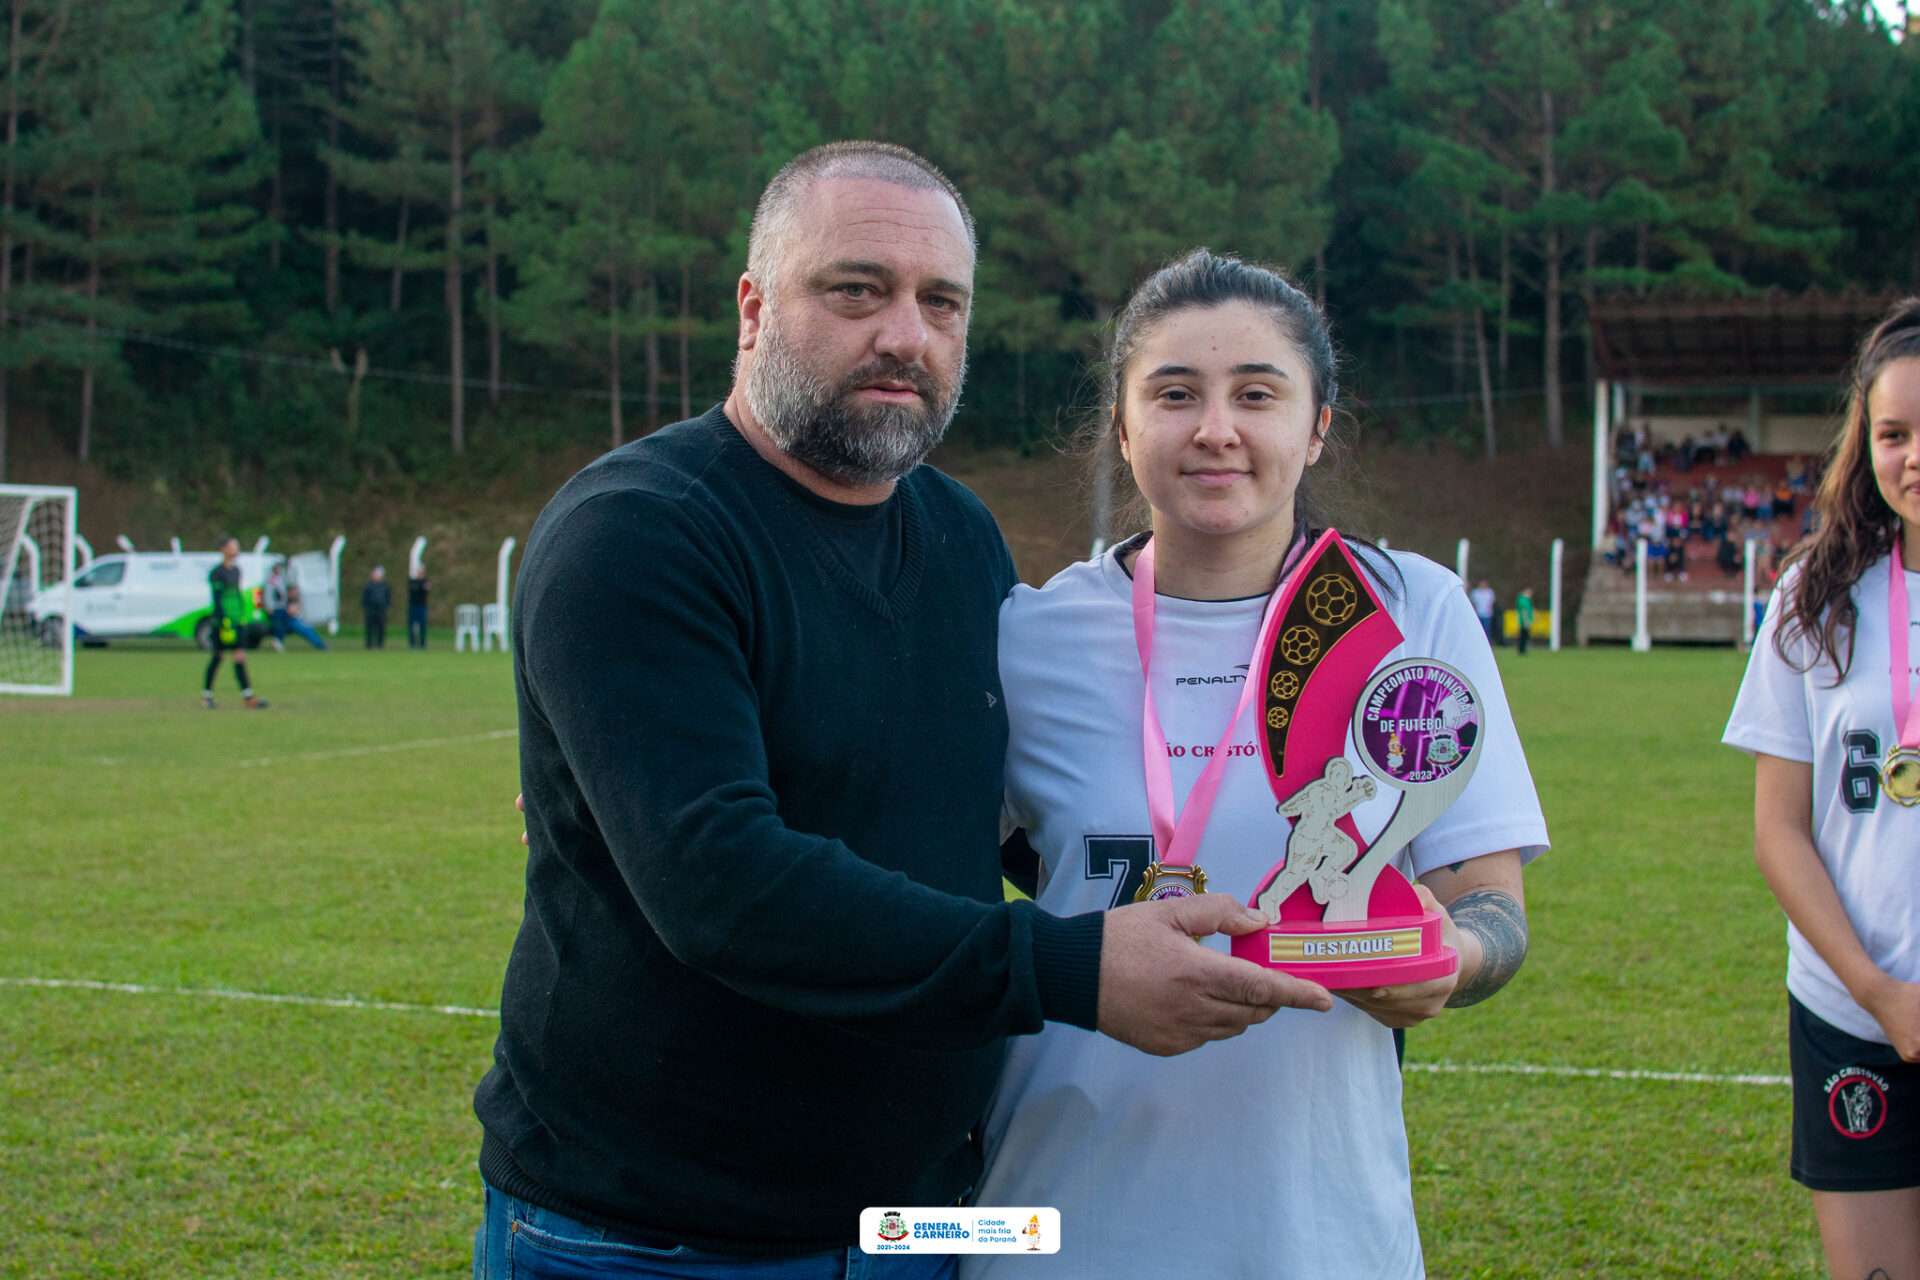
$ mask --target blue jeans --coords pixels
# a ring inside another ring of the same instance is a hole
[[[597,1228],[507,1195],[484,1183],[485,1219],[475,1238],[474,1280],[622,1280],[629,1277],[662,1280],[955,1280],[958,1262],[954,1255],[867,1255],[857,1248],[786,1258],[752,1258],[709,1253],[684,1246],[662,1248],[622,1239],[621,1233]]]
[[[272,632],[276,639],[283,640],[289,633],[299,635],[317,649],[327,649],[328,645],[318,634],[301,619],[294,616],[286,609],[274,610],[272,616]]]

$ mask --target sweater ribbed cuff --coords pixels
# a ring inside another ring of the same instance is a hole
[[[1100,962],[1105,912],[1095,912],[1064,918],[1035,910],[1032,923],[1032,959],[1043,1018],[1091,1030],[1096,1029]]]

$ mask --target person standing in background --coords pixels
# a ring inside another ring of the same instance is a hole
[[[298,582],[289,581],[286,585],[286,629],[306,640],[316,650],[328,650],[328,644],[302,617],[302,602]]]
[[[423,565],[417,565],[412,568],[407,586],[408,606],[407,624],[409,648],[425,649],[427,645],[428,603],[430,584]]]
[[[1491,646],[1499,643],[1499,636],[1495,626],[1495,610],[1496,598],[1488,580],[1482,578],[1469,594],[1474,612]]]
[[[282,566],[276,563],[270,570],[267,580],[262,589],[263,605],[269,616],[271,629],[269,637],[277,653],[284,652],[284,637],[289,627],[289,616],[288,611],[289,595]]]
[[[1761,624],[1722,742],[1754,757],[1754,854],[1761,873],[1787,916],[1786,1035],[1792,1085],[1789,1176],[1807,1189],[1832,1277],[1920,1276],[1920,1118],[1910,1101],[1920,1094],[1920,954],[1911,943],[1920,897],[1913,856],[1920,843],[1920,711],[1915,711],[1914,660],[1920,646],[1920,297],[1897,303],[1862,344],[1851,372],[1847,409],[1814,501],[1823,518],[1815,538],[1798,546]]]
[[[367,649],[384,648],[386,622],[391,603],[391,586],[386,582],[383,566],[375,566],[361,592],[364,626],[364,644]]]
[[[1517,647],[1519,655],[1525,655],[1529,649],[1530,634],[1534,619],[1534,606],[1529,587],[1523,586],[1516,596],[1515,605],[1517,620]]]
[[[211,656],[204,675],[202,697],[204,707],[210,711],[216,708],[211,689],[224,652],[232,651],[236,678],[241,690],[245,708],[265,709],[269,703],[256,697],[247,670],[244,654],[249,638],[249,628],[257,624],[257,611],[251,594],[241,587],[240,544],[236,538],[226,537],[221,544],[222,562],[209,573],[212,625],[209,637]],[[259,637],[256,630],[251,638],[256,645]]]

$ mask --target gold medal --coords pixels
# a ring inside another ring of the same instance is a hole
[[[1156,862],[1149,864],[1144,873],[1142,883],[1134,896],[1135,903],[1198,895],[1206,892],[1206,873],[1197,866],[1165,866]]]
[[[1897,745],[1889,750],[1880,771],[1882,786],[1889,797],[1897,803],[1910,807],[1920,803],[1920,748]]]

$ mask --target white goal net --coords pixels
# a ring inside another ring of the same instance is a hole
[[[73,488],[42,486],[0,485],[0,584],[4,584],[4,599],[0,614],[0,694],[40,694],[71,695],[73,686],[73,630],[67,602],[77,556],[77,496]]]

